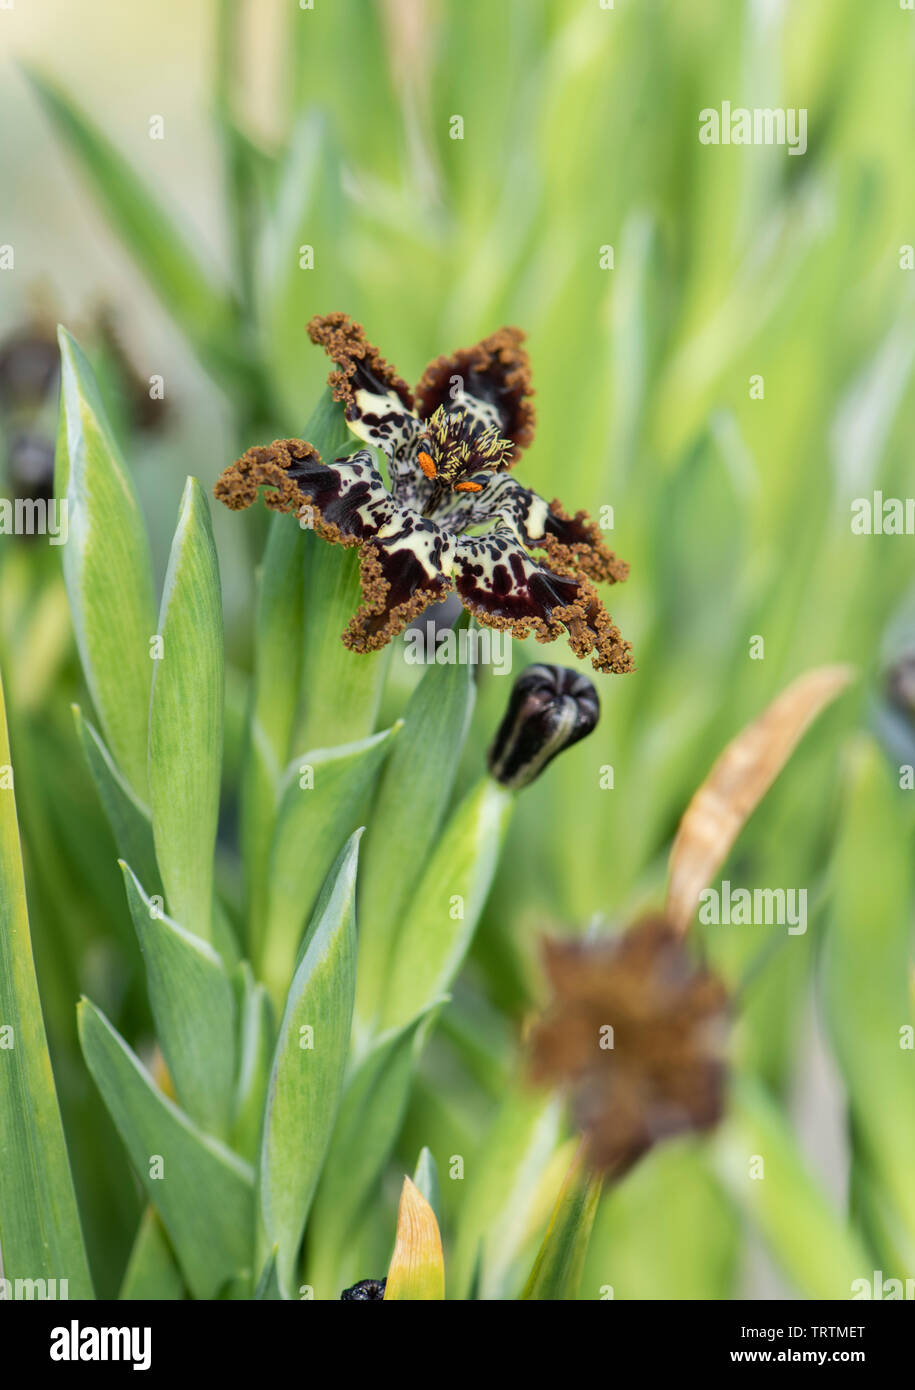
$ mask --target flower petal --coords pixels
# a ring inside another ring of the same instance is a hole
[[[399,479],[411,477],[414,470],[414,446],[421,428],[414,411],[412,393],[407,385],[367,339],[363,327],[341,311],[314,318],[308,323],[308,333],[314,343],[321,345],[336,367],[328,379],[334,399],[343,402],[346,422],[357,437],[383,451],[391,463],[392,482],[397,492]]]
[[[521,344],[525,336],[519,328],[504,327],[470,348],[457,350],[451,357],[441,356],[428,365],[416,389],[419,416],[428,420],[440,405],[447,411],[462,410],[486,426],[496,426],[500,435],[514,444],[514,458],[533,441],[535,413],[530,401],[532,395],[529,358]]]
[[[253,504],[260,485],[272,489],[265,497],[266,504],[275,510],[296,512],[327,540],[349,545],[373,536],[396,516],[397,506],[366,449],[328,465],[322,462],[314,447],[302,440],[279,440],[266,447],[253,447],[223,473],[214,490],[215,496],[234,510]]]
[[[363,545],[360,560],[360,576],[364,600],[343,636],[344,645],[355,651],[369,651],[381,648],[429,605],[442,600],[453,587],[452,573],[456,541],[432,522],[408,509],[398,511],[379,536]]]
[[[463,536],[457,541],[455,561],[456,587],[466,608],[488,627],[511,628],[519,639],[535,634],[540,642],[549,642],[566,633],[573,652],[580,657],[591,655],[594,668],[606,672],[624,673],[633,670],[630,643],[624,642],[589,580],[561,566],[550,569],[529,556],[512,528],[503,523],[484,536]]]
[[[520,485],[512,476],[500,475],[491,478],[482,492],[464,497],[451,496],[447,511],[435,515],[438,523],[459,532],[489,520],[499,519],[512,528],[528,549],[543,550],[554,567],[569,568],[598,582],[620,582],[626,579],[629,567],[609,550],[602,540],[599,527],[583,510],[570,517],[556,498],[549,504],[535,492]]]

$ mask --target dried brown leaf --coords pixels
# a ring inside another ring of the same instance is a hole
[[[766,708],[762,715],[744,729],[727,746],[691,800],[680,823],[671,851],[665,918],[680,931],[685,931],[696,909],[700,893],[706,888],[726,859],[742,827],[778,775],[811,722],[848,685],[855,673],[851,666],[835,665],[813,669],[796,680]]]

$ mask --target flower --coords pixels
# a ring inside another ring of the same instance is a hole
[[[340,1296],[341,1301],[383,1301],[386,1283],[386,1279],[365,1279],[343,1291]]]
[[[555,756],[592,732],[599,720],[600,706],[596,688],[587,677],[571,669],[545,664],[531,664],[515,681],[504,717],[489,751],[488,764],[493,777],[503,785],[513,789],[525,787],[535,780]]]
[[[307,516],[324,540],[359,548],[363,601],[342,638],[353,652],[380,649],[422,611],[455,588],[465,607],[483,624],[549,642],[566,632],[573,652],[606,673],[632,670],[631,654],[598,597],[594,583],[623,581],[629,569],[604,546],[596,524],[582,511],[570,517],[556,500],[549,504],[507,473],[534,433],[529,364],[519,329],[504,327],[473,347],[431,362],[413,392],[367,340],[363,328],[340,312],[312,319],[307,328],[313,342],[323,346],[335,365],[328,382],[353,434],[385,455],[390,485],[386,485],[368,448],[326,464],[311,443],[293,438],[250,449],[221,475],[214,494],[233,510],[250,506],[260,485],[268,486],[267,506]]]
[[[537,1023],[530,1041],[534,1079],[558,1081],[570,1091],[575,1119],[586,1138],[588,1160],[593,1166],[619,1176],[660,1139],[713,1126],[722,1114],[725,1076],[723,1045],[727,1016],[727,996],[723,985],[713,974],[693,964],[678,932],[662,918],[651,916],[614,939],[545,942],[544,961],[554,997],[549,1013]]]

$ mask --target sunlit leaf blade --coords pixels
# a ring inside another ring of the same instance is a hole
[[[309,1221],[308,1234],[309,1277],[319,1297],[333,1296],[339,1282],[340,1262],[352,1245],[355,1225],[382,1172],[399,1133],[407,1103],[416,1058],[438,1006],[439,1000],[402,1028],[380,1036],[348,1077]]]
[[[190,1290],[196,1298],[211,1298],[239,1271],[250,1269],[254,1211],[252,1170],[218,1140],[204,1134],[174,1103],[164,1096],[125,1041],[91,1002],[82,1000],[78,1009],[79,1036],[85,1060],[149,1198],[162,1220]]]
[[[771,703],[761,716],[739,733],[724,750],[690,803],[681,821],[671,852],[665,917],[684,931],[696,910],[700,894],[724,862],[742,827],[779,773],[808,727],[822,710],[837,697],[852,679],[853,669],[844,665],[818,668],[799,678]]]
[[[527,1239],[539,1185],[559,1142],[561,1106],[556,1099],[517,1081],[510,1088],[467,1173],[458,1216],[455,1243],[449,1263],[449,1297],[466,1300],[475,1287],[478,1299],[491,1300],[510,1297],[509,1278]]]
[[[3,690],[0,683],[0,1176],[0,1256],[5,1279],[67,1280],[69,1298],[91,1298],[93,1293],[46,1040],[32,954]]]
[[[158,888],[158,875],[149,811],[139,803],[119,772],[96,729],[83,715],[78,705],[73,705],[73,711],[77,732],[120,855],[128,862],[135,865],[142,881]]]
[[[57,86],[33,69],[28,75],[57,131],[62,135],[94,189],[112,225],[162,301],[205,360],[225,362],[228,343],[232,341],[234,312],[230,298],[214,285],[205,266],[194,254],[146,184],[136,175],[128,162]]]
[[[440,1234],[433,1208],[409,1178],[405,1176],[399,1204],[395,1245],[388,1272],[384,1301],[430,1301],[445,1299],[444,1260]]]
[[[394,942],[390,973],[385,988],[381,1018],[384,1029],[400,1026],[438,996],[448,990],[463,961],[491,885],[511,811],[512,795],[486,776],[466,796],[452,814],[431,853]]]
[[[84,675],[115,763],[141,804],[147,803],[147,729],[152,668],[149,643],[156,625],[148,541],[136,494],[107,419],[90,366],[75,340],[62,328],[58,331],[61,357],[60,423],[55,470],[55,494],[67,507],[68,541],[62,548],[63,571]]]
[[[588,1172],[580,1154],[573,1161],[564,1181],[541,1246],[522,1296],[526,1300],[568,1300],[576,1297],[600,1195],[602,1183],[600,1176]]]
[[[404,726],[381,777],[366,834],[363,855],[356,1010],[360,1025],[367,1028],[377,1012],[398,929],[414,892],[419,872],[435,842],[450,799],[473,702],[474,692],[471,665],[432,665],[425,671],[404,712]]]
[[[873,1262],[828,1200],[807,1165],[782,1115],[762,1087],[749,1078],[736,1078],[730,1117],[714,1140],[719,1171],[729,1190],[762,1234],[770,1250],[798,1291],[807,1298],[850,1299],[853,1279],[869,1274]]]
[[[900,1225],[899,1239],[915,1242],[915,1185],[912,1180],[912,1155],[915,1150],[915,1088],[912,1074],[910,973],[911,969],[911,843],[891,778],[875,745],[865,741],[854,748],[850,763],[842,820],[833,858],[829,928],[825,957],[825,984],[833,1044],[849,1092],[858,1159]]]
[[[261,1265],[272,1245],[278,1246],[277,1268],[280,1287],[290,1295],[296,1258],[311,1203],[331,1137],[342,1090],[349,1043],[355,979],[355,887],[359,831],[347,843],[327,877],[314,912],[289,991],[277,1041],[266,1102],[258,1175],[258,1252]]]
[[[212,940],[213,855],[218,817],[222,747],[224,684],[223,621],[218,565],[207,501],[198,481],[189,477],[183,495],[165,581],[157,636],[161,638],[161,652],[155,662],[149,721],[149,783],[156,854],[170,913],[187,931]]]
[[[148,1206],[144,1211],[118,1297],[128,1301],[171,1301],[183,1299],[186,1295],[181,1273],[164,1229],[154,1207]]]
[[[368,798],[374,781],[400,728],[400,724],[358,743],[306,752],[290,766],[284,780],[276,822],[269,869],[269,904],[260,973],[280,1004],[285,997],[305,923],[310,916],[321,886],[341,846],[358,825],[365,822]]]
[[[151,902],[129,865],[121,861],[128,901],[146,967],[147,987],[158,1039],[182,1107],[199,1127],[224,1139],[228,1136],[233,1110],[236,1054],[235,1033],[236,999],[224,965],[213,947],[164,915],[159,904]]]

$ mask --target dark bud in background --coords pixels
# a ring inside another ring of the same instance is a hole
[[[21,430],[13,435],[9,444],[7,463],[10,485],[17,497],[49,500],[53,495],[55,448],[53,441],[43,434],[35,430]]]
[[[383,1301],[386,1284],[386,1280],[366,1279],[343,1291],[340,1297],[342,1301]]]
[[[56,338],[52,331],[38,324],[27,326],[15,332],[0,345],[0,407],[4,411],[13,411],[40,406],[49,395],[56,392],[59,369],[59,359]]]
[[[890,701],[895,708],[911,719],[915,719],[915,654],[909,654],[900,659],[890,670],[887,677],[887,694]]]
[[[600,706],[596,688],[588,678],[571,669],[545,664],[534,664],[525,669],[513,686],[506,712],[489,752],[488,762],[491,775],[504,786],[515,789],[526,786],[536,778],[556,755],[591,733],[599,720]]]

